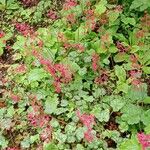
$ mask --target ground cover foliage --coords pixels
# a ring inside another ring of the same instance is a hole
[[[150,0],[50,0],[0,0],[0,101],[0,149],[5,150],[115,150],[146,150],[150,148],[150,47]]]

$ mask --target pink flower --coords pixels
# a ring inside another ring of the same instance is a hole
[[[43,141],[48,142],[51,140],[52,131],[52,127],[48,125],[47,127],[43,129],[40,135],[41,140]]]
[[[75,44],[72,46],[81,52],[82,52],[86,49],[85,48],[82,44],[78,43],[80,44]]]
[[[58,35],[58,40],[61,42],[66,42],[67,40],[64,34],[65,33],[59,32]]]
[[[94,53],[92,56],[92,69],[95,71],[97,71],[99,66],[99,63],[98,65],[99,61],[100,58],[98,54]]]
[[[61,91],[61,83],[58,81],[54,81],[53,86],[55,87],[55,91],[58,93],[62,92]]]
[[[33,32],[32,26],[31,28],[27,23],[15,23],[15,27],[17,31],[21,33],[22,35],[27,36],[32,34]]]
[[[94,140],[94,136],[89,128],[84,134],[84,138],[89,142],[92,142]]]
[[[107,82],[109,77],[107,73],[103,73],[98,77],[96,77],[94,82],[97,84],[103,84]]]
[[[150,135],[147,135],[143,133],[138,133],[137,136],[138,140],[142,147],[142,150],[146,150],[146,148],[150,147]]]
[[[63,6],[63,7],[64,10],[68,10],[72,8],[73,7],[77,6],[77,4],[76,0],[66,0]]]
[[[68,66],[67,66],[63,64],[53,64],[51,61],[44,58],[43,57],[43,56],[36,51],[35,50],[32,52],[35,57],[39,59],[40,63],[44,66],[45,70],[49,72],[50,74],[54,79],[54,81],[53,86],[54,86],[57,93],[60,93],[61,91],[61,83],[69,83],[72,79],[72,74]]]
[[[40,110],[39,111],[40,108],[39,109],[35,111],[35,110],[32,112],[28,113],[28,119],[31,125],[35,127],[42,127],[46,126],[49,122],[50,120],[50,116],[49,116],[45,114],[40,114],[40,111],[39,113]]]
[[[94,115],[81,114],[79,110],[78,109],[76,113],[81,122],[89,129],[93,128],[92,127],[95,123],[94,119]]]
[[[42,40],[39,40],[38,45],[41,49],[42,48],[44,44]]]
[[[17,67],[15,70],[17,73],[25,73],[27,69],[27,67],[23,64],[22,64],[18,66]]]
[[[10,98],[14,101],[12,102],[18,103],[21,99],[18,95],[12,94],[11,93]]]
[[[139,38],[143,38],[145,35],[145,31],[144,30],[140,30],[136,33],[136,37]]]
[[[77,110],[76,113],[78,117],[83,124],[87,129],[88,130],[84,133],[84,137],[88,142],[92,142],[94,139],[94,135],[92,133],[92,126],[95,124],[94,117],[95,119],[94,115],[81,114],[79,110]]]
[[[123,53],[128,51],[128,48],[124,46],[121,42],[117,41],[117,45],[116,45],[119,51],[119,52],[123,52]]]
[[[72,79],[72,74],[68,67],[63,64],[55,64],[54,66],[55,70],[57,70],[61,75],[61,82],[66,83],[70,82]]]
[[[50,10],[49,10],[47,14],[47,17],[53,20],[56,20],[58,18],[57,13],[56,11]]]
[[[6,34],[2,31],[0,31],[0,38],[4,37],[5,35]]]
[[[75,15],[72,13],[70,15],[69,13],[66,17],[67,21],[72,24],[74,24],[76,21]]]

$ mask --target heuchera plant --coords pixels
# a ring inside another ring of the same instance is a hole
[[[0,30],[0,133],[0,150],[7,150],[103,150],[146,150],[150,148],[150,61],[150,4],[149,0],[66,0],[52,0],[48,1],[44,0],[0,0],[1,25]]]

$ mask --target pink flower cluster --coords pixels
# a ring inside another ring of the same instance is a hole
[[[63,64],[57,63],[59,64],[54,64],[50,61],[46,59],[43,58],[42,55],[41,55],[36,51],[34,49],[33,54],[34,56],[39,59],[40,63],[44,66],[45,70],[47,70],[51,75],[54,79],[54,83],[53,84],[55,88],[55,91],[58,93],[62,92],[61,91],[61,83],[69,83],[72,79],[72,74],[70,70],[69,71],[69,67]]]
[[[5,35],[6,34],[2,31],[0,31],[0,38],[4,37]]]
[[[105,71],[104,71],[100,74],[102,75],[100,75],[97,77],[96,77],[94,82],[97,84],[105,84],[108,80],[109,77],[107,72]]]
[[[39,112],[34,112],[36,111],[29,113],[28,116],[28,120],[29,120],[31,125],[35,127],[44,127],[46,125],[48,125],[46,124],[50,121],[50,117],[48,115],[44,114],[40,115],[42,114],[39,114]]]
[[[147,135],[143,133],[138,133],[137,136],[138,140],[142,147],[142,150],[146,150],[149,146],[150,148],[150,135]]]
[[[44,111],[40,102],[38,101],[37,101],[36,97],[31,95],[30,97],[32,100],[31,105],[33,109],[33,111],[29,113],[28,114],[28,120],[32,126],[41,128],[42,130],[40,136],[41,140],[47,142],[49,142],[51,139],[52,132],[52,128],[49,124],[50,119],[51,121],[51,116],[48,115],[44,113]]]
[[[72,8],[73,7],[77,6],[77,1],[75,0],[66,0],[63,6],[64,11],[65,10],[68,10]]]
[[[71,48],[79,50],[79,52],[83,52],[85,49],[84,45],[79,43],[72,44],[68,43],[64,43],[63,45],[65,49],[71,49]]]
[[[43,129],[40,135],[41,140],[47,142],[48,143],[51,139],[52,132],[52,128],[49,124],[47,127]]]
[[[20,65],[16,67],[15,71],[18,73],[24,73],[28,70],[27,69],[26,65],[22,64],[20,64]]]
[[[130,78],[131,80],[131,84],[135,86],[135,87],[139,87],[139,86],[141,83],[140,79],[142,75],[141,67],[138,63],[138,60],[136,56],[135,55],[131,55],[130,59],[132,64],[132,70],[129,71]]]
[[[95,118],[94,115],[81,114],[79,110],[78,109],[76,113],[78,117],[83,124],[87,129],[88,130],[84,133],[84,137],[88,142],[92,142],[94,139],[94,135],[92,133],[92,128],[95,123],[94,118]]]
[[[52,10],[49,10],[47,14],[47,17],[52,20],[54,20],[58,19],[57,12]]]
[[[14,103],[18,103],[21,99],[20,96],[16,95],[12,93],[11,92],[10,97],[13,101]]]
[[[27,23],[15,23],[15,27],[17,31],[21,33],[23,36],[27,36],[32,34],[33,32],[32,26],[31,28]]]
[[[86,24],[87,29],[89,29],[94,30],[96,25],[96,21],[94,13],[95,12],[91,9],[89,9],[84,12],[86,16],[86,21],[87,19]]]
[[[99,67],[99,62],[100,58],[98,54],[96,53],[95,52],[92,56],[92,69],[95,71],[97,71]]]
[[[66,16],[66,20],[71,24],[74,24],[76,22],[76,18],[74,14],[72,13],[71,13]]]
[[[121,42],[117,41],[116,45],[119,51],[119,52],[124,53],[128,51],[128,48],[124,46]]]

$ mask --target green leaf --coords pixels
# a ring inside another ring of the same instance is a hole
[[[134,18],[130,18],[128,17],[126,18],[122,18],[121,22],[122,21],[124,24],[128,25],[126,24],[130,24],[134,26],[136,23],[135,19]]]
[[[126,73],[125,69],[121,66],[116,65],[115,68],[115,73],[119,80],[119,82],[125,82],[126,78]]]
[[[77,144],[77,146],[75,150],[85,150],[82,144]]]
[[[140,106],[136,106],[132,104],[127,104],[129,105],[123,106],[125,107],[121,110],[123,114],[121,117],[122,120],[127,122],[127,123],[132,125],[135,124],[139,123],[141,119],[141,114],[142,110]]]
[[[143,102],[146,104],[150,104],[150,96],[148,96],[144,98]]]
[[[29,73],[28,76],[28,80],[31,82],[36,81],[40,81],[44,78],[48,76],[46,72],[41,68],[34,68],[36,69],[32,69]]]
[[[65,142],[67,139],[67,135],[62,133],[61,132],[59,128],[55,133],[54,131],[54,135],[57,140],[61,143],[65,143]]]
[[[85,27],[82,23],[79,28],[75,31],[75,41],[81,41],[85,36],[86,30],[85,32]]]
[[[146,111],[142,114],[141,119],[141,120],[144,124],[146,126],[150,124],[150,109]]]
[[[111,45],[109,48],[109,52],[112,53],[116,53],[118,50],[116,46],[115,45]]]
[[[5,138],[5,137],[0,134],[0,146],[3,150],[4,149],[8,146],[8,142]]]
[[[28,137],[24,138],[23,142],[22,140],[21,143],[22,148],[29,148],[30,146],[30,139],[31,138]]]
[[[129,55],[125,53],[123,54],[119,53],[115,55],[114,60],[116,63],[119,62],[128,61],[129,59]]]
[[[131,139],[128,139],[122,143],[121,144],[118,150],[141,150],[141,146],[140,146],[136,137],[134,136],[133,138],[133,135]]]
[[[106,0],[101,0],[96,6],[95,12],[99,15],[103,14],[106,10],[106,6],[107,2]]]
[[[79,141],[84,138],[84,134],[85,130],[83,127],[79,127],[76,131],[75,134],[76,132],[76,136]]]
[[[119,16],[120,13],[117,11],[110,11],[108,15],[109,19],[109,23],[111,24],[114,23]]]
[[[110,114],[109,109],[102,110],[100,106],[96,105],[98,106],[94,106],[96,107],[92,110],[92,114],[94,114],[97,119],[101,122],[104,122],[102,121],[107,122],[109,119],[109,112]]]
[[[0,0],[0,2],[3,6],[4,5],[6,4],[6,0]]]
[[[145,134],[150,134],[150,124],[144,128],[144,131],[147,133]]]
[[[35,134],[37,135],[30,136],[30,143],[32,144],[40,139],[39,134]]]
[[[26,41],[26,38],[23,36],[18,35],[17,38],[17,40],[12,47],[14,50],[18,50],[23,51],[25,50],[24,46]]]
[[[141,0],[143,1],[139,0],[134,0],[131,5],[130,7],[131,11],[133,9],[137,9],[141,11],[143,11],[150,7],[150,5],[149,0]]]
[[[44,143],[44,150],[58,150],[58,147],[53,143]]]
[[[128,124],[126,122],[122,122],[119,124],[119,128],[121,132],[124,132],[128,130],[129,128]]]
[[[56,113],[58,103],[59,103],[57,95],[54,95],[54,97],[48,97],[45,103],[45,113],[50,114],[54,113],[55,115],[55,111]]]
[[[119,97],[114,98],[110,103],[110,106],[114,109],[112,110],[116,112],[119,111],[125,104],[125,102],[123,98],[118,96]]]
[[[129,89],[127,95],[127,97],[131,99],[133,101],[134,101],[138,100],[143,101],[143,98],[144,100],[147,96],[147,85],[144,83],[140,84],[140,85],[135,87],[135,86],[132,85]]]
[[[143,65],[142,70],[145,72],[143,73],[150,74],[150,67],[144,66]]]

